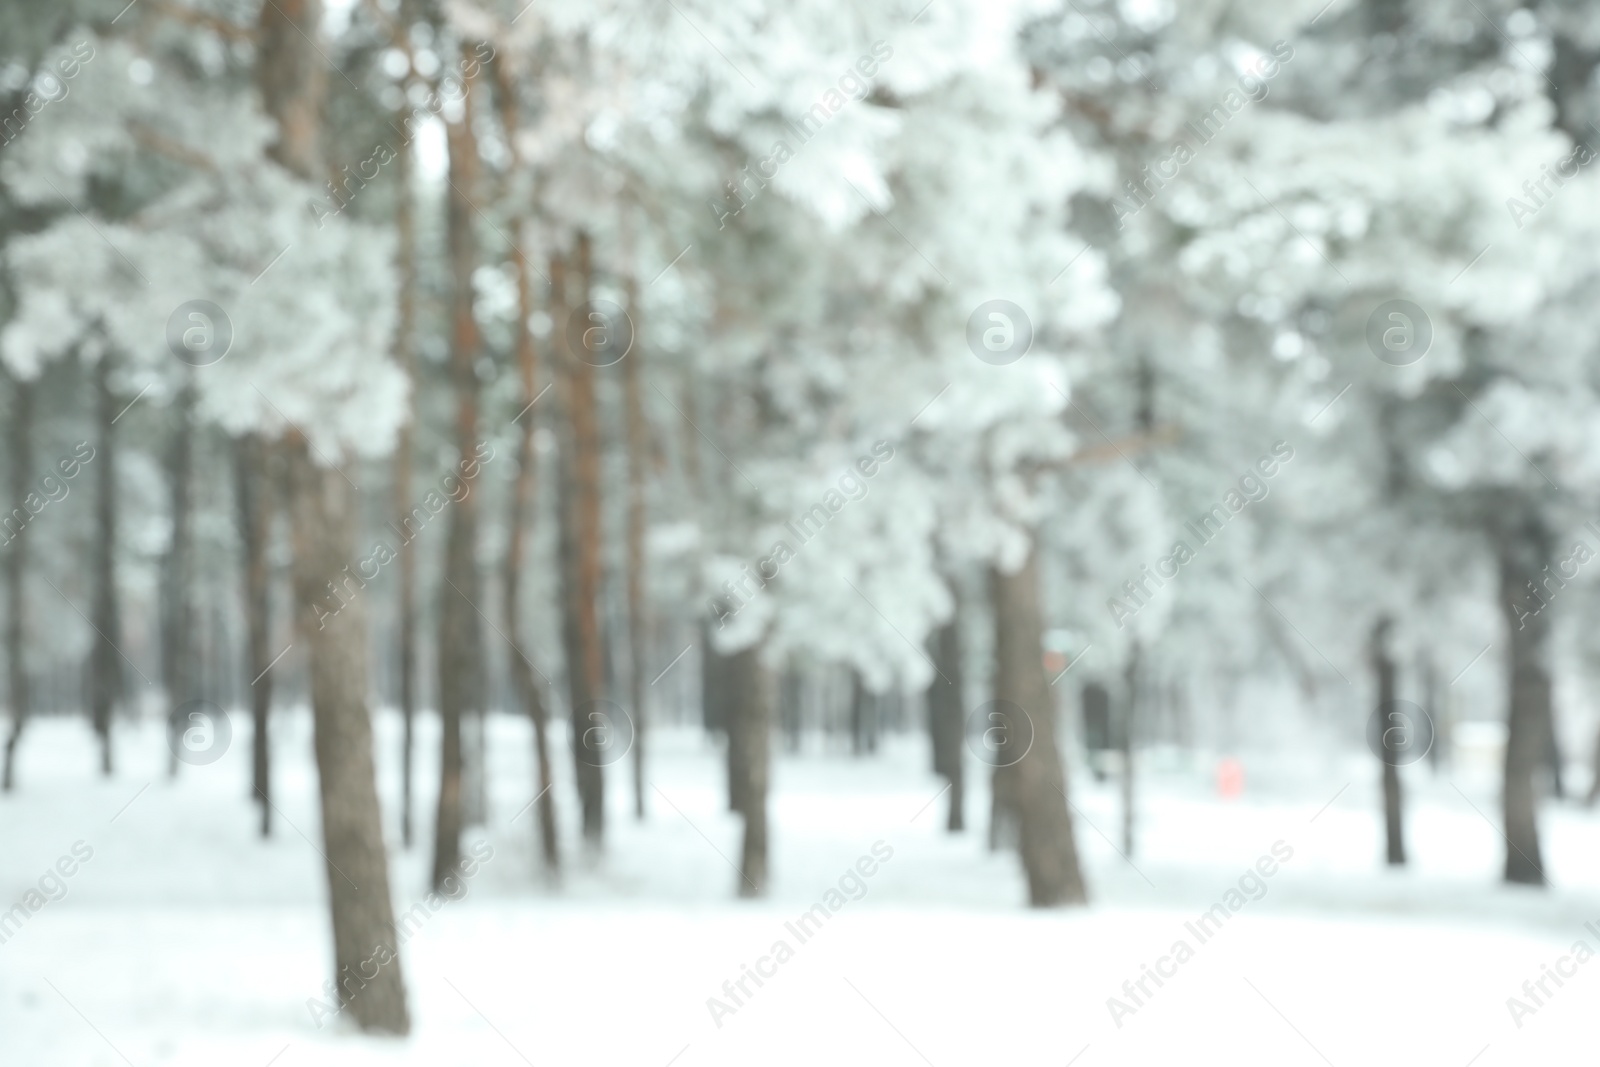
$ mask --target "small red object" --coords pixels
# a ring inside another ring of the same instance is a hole
[[[1219,762],[1217,770],[1217,785],[1218,795],[1225,799],[1234,799],[1241,795],[1244,789],[1245,776],[1242,763],[1234,757],[1225,757]]]

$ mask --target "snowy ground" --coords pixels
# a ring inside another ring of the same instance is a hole
[[[495,849],[463,898],[434,913],[402,950],[415,1027],[409,1041],[364,1039],[335,1021],[319,1029],[307,1007],[330,972],[307,717],[281,717],[276,788],[286,823],[270,843],[254,838],[245,721],[223,761],[166,778],[163,736],[153,724],[122,730],[119,775],[98,779],[89,731],[79,721],[36,721],[24,744],[19,792],[0,803],[0,909],[23,897],[64,856],[93,849],[53,900],[0,947],[0,1065],[96,1065],[452,1065],[969,1064],[1514,1064],[1591,1061],[1600,963],[1582,966],[1517,1028],[1505,1003],[1583,940],[1600,949],[1600,860],[1600,818],[1573,807],[1549,806],[1544,821],[1551,891],[1501,888],[1494,780],[1483,767],[1436,780],[1420,767],[1410,776],[1412,868],[1399,875],[1382,870],[1372,761],[1326,753],[1298,764],[1245,757],[1249,783],[1242,799],[1216,800],[1209,760],[1147,760],[1135,869],[1090,824],[1116,837],[1115,789],[1077,770],[1072,788],[1094,902],[1090,909],[1029,913],[1014,858],[985,851],[981,832],[947,836],[921,738],[902,738],[866,762],[819,751],[779,756],[775,769],[773,895],[759,904],[732,900],[739,824],[723,811],[719,757],[696,730],[654,736],[648,822],[633,822],[625,774],[611,774],[610,841],[604,858],[572,856],[571,789],[559,784],[571,869],[561,886],[543,884],[533,863],[529,731],[514,718],[492,722],[490,825],[472,833]],[[805,944],[786,928],[878,842],[894,852]],[[1189,927],[1279,842],[1293,852],[1251,901],[1202,944]],[[793,952],[736,1011],[714,1021],[706,1004],[784,940]],[[1149,978],[1138,1011],[1114,1021],[1107,1003],[1182,940],[1194,951],[1158,988]],[[397,853],[393,893],[402,912],[425,896],[425,850]],[[397,722],[380,719],[380,754],[386,802],[397,795]],[[976,787],[969,820],[981,826],[988,798]]]

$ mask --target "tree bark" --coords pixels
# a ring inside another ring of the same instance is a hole
[[[96,484],[96,533],[92,562],[94,589],[92,615],[96,632],[91,656],[89,685],[91,720],[100,745],[102,774],[109,777],[114,771],[112,715],[125,690],[120,651],[121,631],[120,605],[116,581],[116,556],[117,536],[115,420],[117,416],[117,398],[109,386],[113,357],[109,350],[102,353],[94,369],[96,400],[99,469]]]
[[[481,708],[482,644],[477,605],[480,600],[476,559],[477,533],[477,495],[470,481],[465,481],[461,498],[452,497],[439,616],[438,661],[441,732],[441,765],[432,880],[436,890],[453,875],[460,860],[460,835],[464,823],[462,719]],[[462,119],[447,126],[450,174],[447,217],[447,231],[452,287],[451,377],[456,401],[455,434],[460,473],[476,462],[475,451],[478,433],[478,382],[476,368],[481,343],[474,315],[473,275],[478,257],[474,236],[472,195],[477,185],[478,159],[470,88],[463,93]],[[463,44],[463,55],[471,56],[470,48]]]
[[[604,754],[590,749],[587,742],[594,738],[614,736],[614,731],[594,732],[595,716],[604,714],[595,705],[603,696],[603,658],[598,610],[601,581],[600,447],[594,369],[565,343],[566,317],[573,310],[566,301],[564,264],[553,262],[551,280],[559,312],[554,333],[561,338],[564,427],[560,487],[563,630],[570,704],[575,777],[581,808],[584,839],[593,847],[601,844],[604,831]],[[576,270],[581,298],[576,303],[580,307],[588,302],[591,283],[591,247],[587,234],[579,233],[576,243]]]
[[[32,517],[25,506],[32,466],[32,410],[34,386],[32,382],[13,376],[10,436],[10,493],[14,508],[4,516],[3,530],[8,537],[6,563],[7,606],[5,640],[7,661],[10,722],[4,752],[3,769],[0,773],[0,791],[11,792],[15,785],[15,762],[16,752],[31,709],[31,695],[26,657],[28,606],[26,595],[26,577],[29,567],[29,527]]]
[[[396,150],[396,180],[398,187],[396,206],[397,255],[400,279],[394,347],[395,357],[411,384],[413,411],[400,429],[393,461],[393,502],[396,530],[400,537],[398,549],[398,611],[396,640],[398,647],[398,693],[402,722],[401,782],[401,825],[403,846],[409,849],[414,842],[414,764],[417,666],[416,556],[407,524],[411,507],[415,414],[418,387],[415,352],[417,297],[417,253],[412,181],[412,151],[410,139],[406,137]]]
[[[1086,897],[1066,795],[1066,777],[1057,742],[1055,712],[1043,664],[1043,622],[1039,603],[1036,555],[1033,549],[1015,573],[1007,574],[997,568],[991,572],[996,631],[996,701],[1020,707],[1031,727],[1031,742],[1019,756],[1014,749],[1025,742],[1021,723],[1013,725],[1001,750],[1002,760],[1017,760],[1007,771],[1014,772],[1014,792],[1020,831],[1019,850],[1028,884],[1030,905],[1038,907],[1085,903]]]
[[[927,693],[928,726],[932,743],[935,773],[945,777],[949,785],[947,831],[954,832],[964,831],[963,708],[963,658],[959,608],[947,623],[936,631],[931,641],[931,658],[938,669]]]
[[[270,589],[267,551],[271,518],[271,498],[267,446],[254,434],[247,434],[237,440],[235,455],[237,499],[244,564],[244,601],[247,629],[247,669],[251,678],[250,695],[253,728],[252,795],[260,807],[260,835],[270,837],[272,821],[269,720],[272,694],[271,661]]]
[[[740,810],[744,824],[738,892],[741,897],[765,896],[768,885],[768,802],[770,767],[771,703],[770,683],[758,644],[728,657],[729,688],[731,697],[729,747],[739,749],[739,759],[730,762],[730,772],[740,775],[737,790],[741,798]]]
[[[410,1025],[396,936],[373,761],[371,727],[367,704],[367,632],[364,605],[359,595],[333,613],[321,604],[325,589],[353,562],[356,515],[342,473],[315,467],[303,438],[293,431],[287,448],[290,479],[289,505],[294,552],[293,581],[297,628],[309,652],[309,674],[336,973],[340,996],[363,1030],[406,1034]],[[267,113],[277,120],[278,139],[269,150],[272,157],[306,181],[316,181],[322,170],[319,137],[327,73],[315,42],[322,18],[318,0],[276,0],[261,7],[256,33],[257,81]],[[361,966],[381,948],[389,959],[367,980]]]
[[[649,609],[646,602],[645,549],[647,510],[645,466],[648,452],[648,432],[639,383],[639,299],[635,278],[628,278],[629,314],[633,316],[634,350],[621,361],[628,462],[627,559],[627,596],[630,681],[634,721],[632,759],[635,817],[642,820],[646,814],[644,768],[647,714],[646,710],[648,653],[651,643]]]
[[[1545,880],[1537,821],[1536,775],[1546,749],[1545,731],[1550,721],[1551,685],[1548,667],[1549,616],[1529,591],[1540,588],[1541,570],[1552,561],[1551,534],[1532,504],[1526,504],[1499,530],[1498,549],[1501,606],[1507,623],[1509,642],[1508,732],[1504,756],[1502,810],[1507,847],[1504,874],[1506,882],[1543,886]]]
[[[1142,648],[1136,638],[1131,644],[1128,661],[1125,670],[1125,698],[1119,738],[1122,757],[1121,781],[1123,855],[1131,857],[1135,850],[1135,755],[1142,688]]]
[[[1384,816],[1387,864],[1394,866],[1404,865],[1407,861],[1404,843],[1403,796],[1397,760],[1388,747],[1380,742],[1379,750],[1382,769],[1382,797]],[[1382,732],[1399,727],[1399,723],[1391,723],[1388,719],[1397,698],[1397,666],[1387,646],[1393,621],[1385,614],[1375,622],[1370,638],[1369,657],[1373,669],[1378,709],[1383,718],[1379,725]]]
[[[290,444],[295,594],[298,628],[309,649],[315,756],[318,767],[327,881],[333,921],[336,976],[342,1000],[364,1030],[406,1034],[410,1026],[399,958],[382,965],[371,979],[362,968],[381,945],[397,958],[396,935],[373,761],[371,724],[367,702],[367,631],[364,600],[356,595],[332,612],[322,604],[330,576],[340,574],[354,559],[356,515],[348,487],[338,471],[315,467],[302,439]]]
[[[179,764],[178,754],[184,727],[179,711],[186,702],[199,698],[197,691],[193,587],[192,507],[193,455],[193,410],[197,399],[191,370],[187,374],[173,405],[174,426],[169,447],[168,470],[170,498],[171,537],[163,568],[163,613],[162,644],[163,676],[168,707],[169,775],[176,777]]]

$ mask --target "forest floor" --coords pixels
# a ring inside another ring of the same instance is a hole
[[[1600,813],[1551,802],[1542,816],[1551,890],[1501,887],[1495,776],[1486,764],[1438,776],[1408,768],[1410,868],[1384,870],[1372,759],[1328,749],[1299,761],[1245,755],[1247,789],[1232,801],[1215,796],[1212,759],[1158,752],[1143,762],[1135,856],[1122,858],[1117,786],[1076,770],[1071,789],[1093,903],[1088,909],[1029,912],[1014,855],[988,852],[981,828],[950,836],[922,737],[892,737],[868,760],[813,746],[774,760],[772,894],[760,903],[734,900],[739,822],[724,810],[720,754],[697,729],[663,729],[650,737],[648,820],[635,822],[626,768],[609,773],[608,843],[602,857],[577,850],[565,760],[557,785],[569,870],[557,886],[536,871],[529,729],[513,717],[490,721],[490,817],[467,841],[494,849],[457,900],[427,911],[425,848],[397,851],[392,888],[398,911],[424,916],[402,950],[415,1030],[407,1041],[366,1038],[311,1011],[331,967],[308,716],[278,718],[275,837],[258,840],[248,788],[249,722],[237,714],[232,748],[219,762],[168,777],[162,730],[154,723],[121,726],[118,775],[99,778],[91,735],[81,720],[37,720],[23,742],[17,792],[0,802],[0,909],[37,887],[63,855],[93,853],[0,948],[0,1064],[45,1067],[467,1065],[931,1064],[1161,1064],[1504,1065],[1591,1060],[1600,963],[1546,986],[1537,1011],[1514,1020],[1506,1004],[1582,941],[1600,951]],[[398,844],[397,720],[379,719],[380,788]],[[802,942],[791,925],[878,845],[870,877],[844,878],[838,911]],[[428,841],[434,771],[419,758],[419,842]],[[986,823],[987,787],[970,759],[969,827]],[[1212,905],[1245,902],[1202,941],[1193,925]],[[722,988],[759,963],[771,975],[734,1001]],[[1273,847],[1293,853],[1266,879],[1243,878]],[[1123,989],[1159,963],[1169,976],[1131,997]],[[762,962],[780,940],[789,946],[781,964]],[[432,753],[430,719],[418,752]],[[713,1016],[708,997],[736,1009]],[[1166,960],[1181,939],[1190,953]]]

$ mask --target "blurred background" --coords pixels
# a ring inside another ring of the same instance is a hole
[[[909,0],[879,5],[631,0],[0,0],[0,1063],[70,1065],[1061,1063],[1510,1064],[1567,1061],[1588,1051],[1600,947],[1600,365],[1596,365],[1600,10],[1573,0],[1204,0]]]

